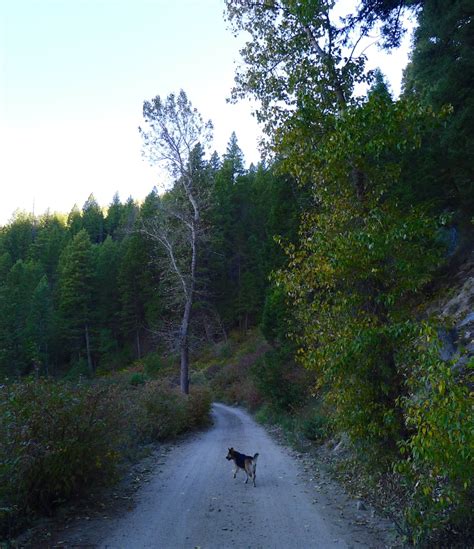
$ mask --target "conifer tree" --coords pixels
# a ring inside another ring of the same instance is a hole
[[[82,226],[88,233],[92,243],[101,243],[104,238],[104,217],[102,211],[93,194],[90,194],[82,209]]]
[[[59,310],[61,317],[63,338],[70,346],[73,353],[78,357],[86,355],[89,372],[93,373],[91,330],[94,316],[94,276],[92,248],[89,236],[85,229],[81,229],[63,251],[60,259],[59,272]]]

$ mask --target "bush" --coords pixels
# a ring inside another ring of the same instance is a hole
[[[166,389],[159,381],[150,381],[140,391],[138,398],[138,409],[139,419],[138,428],[140,439],[146,442],[164,440],[170,437],[175,436],[185,430],[186,426],[186,403],[184,398],[175,390]]]
[[[86,359],[81,358],[71,363],[71,365],[64,377],[66,381],[76,382],[81,380],[83,378],[85,379],[90,377],[91,373],[88,367]]]
[[[54,505],[79,493],[87,486],[107,483],[115,477],[119,455],[116,449],[120,439],[121,424],[117,412],[115,392],[113,388],[90,387],[80,386],[75,388],[66,383],[59,384],[41,380],[30,380],[1,387],[0,400],[0,487],[0,530],[5,531],[8,525],[27,513],[50,513]]]
[[[434,545],[447,534],[453,539],[454,532],[473,532],[474,527],[472,513],[474,454],[474,417],[471,393],[466,385],[454,376],[449,365],[439,360],[439,349],[430,343],[435,339],[434,331],[425,326],[421,330],[418,347],[409,358],[414,366],[408,381],[409,395],[401,399],[408,429],[412,435],[399,447],[406,459],[396,465],[396,470],[404,475],[410,499],[406,514],[409,535],[415,544],[430,542]],[[471,381],[473,364],[471,362]]]
[[[186,425],[187,429],[199,428],[209,424],[212,399],[212,396],[210,390],[206,388],[196,387],[192,387],[186,401]]]
[[[277,410],[284,411],[292,411],[302,406],[306,400],[308,389],[307,373],[297,367],[292,358],[290,353],[283,348],[267,352],[253,367],[251,372],[255,385],[265,400],[269,405]]]
[[[134,372],[93,383],[88,382],[74,386],[67,382],[60,383],[47,380],[28,380],[0,387],[0,513],[0,534],[12,535],[36,514],[50,514],[56,505],[86,492],[91,487],[108,483],[116,478],[119,464],[126,457],[134,457],[139,443],[164,440],[190,429],[201,427],[208,422],[211,400],[209,390],[194,388],[189,397],[156,381],[143,382],[142,373]]]
[[[146,355],[141,361],[143,364],[145,373],[150,377],[156,377],[168,366],[162,356],[155,352],[151,352]]]
[[[208,423],[211,403],[211,393],[205,388],[192,388],[190,395],[183,395],[176,389],[170,389],[156,381],[149,381],[141,391],[139,397],[137,414],[138,420],[137,427],[141,441],[160,441],[177,435],[185,431],[203,426]]]
[[[326,439],[330,430],[329,427],[330,422],[328,417],[315,410],[308,416],[303,418],[301,423],[301,427],[302,433],[306,438],[313,441],[320,442]]]
[[[135,373],[132,373],[129,380],[130,384],[134,386],[141,385],[145,384],[146,380],[146,377],[144,373],[137,372],[133,372]]]

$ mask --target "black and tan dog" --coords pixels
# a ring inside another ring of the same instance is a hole
[[[232,448],[228,448],[228,453],[226,457],[227,460],[233,460],[235,468],[234,471],[234,478],[236,478],[236,475],[239,469],[243,469],[247,476],[245,483],[247,483],[249,478],[252,478],[254,487],[256,487],[256,469],[257,461],[259,454],[257,453],[253,456],[254,457],[239,453]]]

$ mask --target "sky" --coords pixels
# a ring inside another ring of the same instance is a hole
[[[68,213],[76,203],[80,208],[92,192],[100,205],[106,208],[117,191],[123,202],[130,196],[141,201],[163,178],[163,174],[142,158],[139,132],[143,101],[184,89],[205,119],[212,119],[214,126],[214,148],[222,156],[231,133],[235,131],[247,162],[259,162],[258,143],[260,132],[248,101],[234,105],[227,103],[242,39],[233,37],[223,17],[224,0],[0,0],[0,225],[7,223],[17,209],[41,214],[47,210]],[[389,55],[378,52],[375,46],[367,51],[371,67],[380,66],[388,78],[395,96],[399,93],[402,70],[406,64],[410,40],[408,35],[401,50]]]

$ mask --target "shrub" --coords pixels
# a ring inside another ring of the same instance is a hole
[[[145,374],[139,372],[136,372],[132,373],[129,380],[130,384],[136,386],[145,384],[146,380],[146,378]]]
[[[79,493],[87,486],[106,483],[115,477],[119,455],[116,450],[120,437],[121,425],[116,413],[114,389],[95,386],[73,388],[70,384],[31,380],[2,387],[0,395],[0,437],[2,441],[0,448],[0,506],[2,510],[0,517],[0,529],[5,530],[9,523],[25,513],[45,512],[50,513],[54,505]]]
[[[186,400],[186,428],[189,429],[206,426],[209,422],[212,397],[210,390],[203,387],[192,387],[189,395]]]
[[[417,343],[417,347],[409,357],[413,370],[408,379],[409,394],[402,399],[407,427],[411,434],[399,447],[406,460],[397,463],[396,470],[404,475],[410,499],[406,514],[409,535],[414,543],[438,542],[447,533],[466,532],[473,528],[472,511],[474,456],[474,419],[472,396],[467,386],[454,376],[449,365],[439,360],[439,349],[430,343],[436,338],[433,331],[424,325]]]
[[[125,459],[135,456],[139,443],[160,441],[190,429],[201,427],[208,422],[211,401],[210,392],[204,389],[194,388],[189,397],[156,381],[143,382],[143,373],[136,371],[103,380],[73,385],[69,383],[30,379],[0,387],[0,513],[0,533],[10,536],[36,514],[50,514],[56,505],[83,493],[92,486],[103,485],[117,478],[118,464]]]
[[[146,355],[141,361],[143,364],[145,373],[150,377],[156,377],[168,366],[162,356],[155,352],[151,352]]]
[[[184,398],[179,394],[177,390],[172,390],[165,388],[159,381],[149,381],[140,391],[138,396],[139,418],[138,429],[141,440],[149,442],[152,441],[159,441],[176,435],[184,431],[186,427],[186,403]]]
[[[70,367],[64,377],[66,381],[76,382],[84,378],[89,378],[91,374],[87,363],[86,359],[80,358],[73,362],[72,362]]]
[[[317,410],[313,410],[310,414],[304,416],[301,422],[301,427],[302,433],[307,439],[320,442],[326,439],[330,430],[329,424],[330,426],[329,418]]]
[[[306,398],[308,389],[307,373],[297,367],[291,357],[290,353],[283,348],[267,352],[253,367],[251,373],[256,387],[268,404],[277,410],[286,411],[291,411],[302,406]]]

